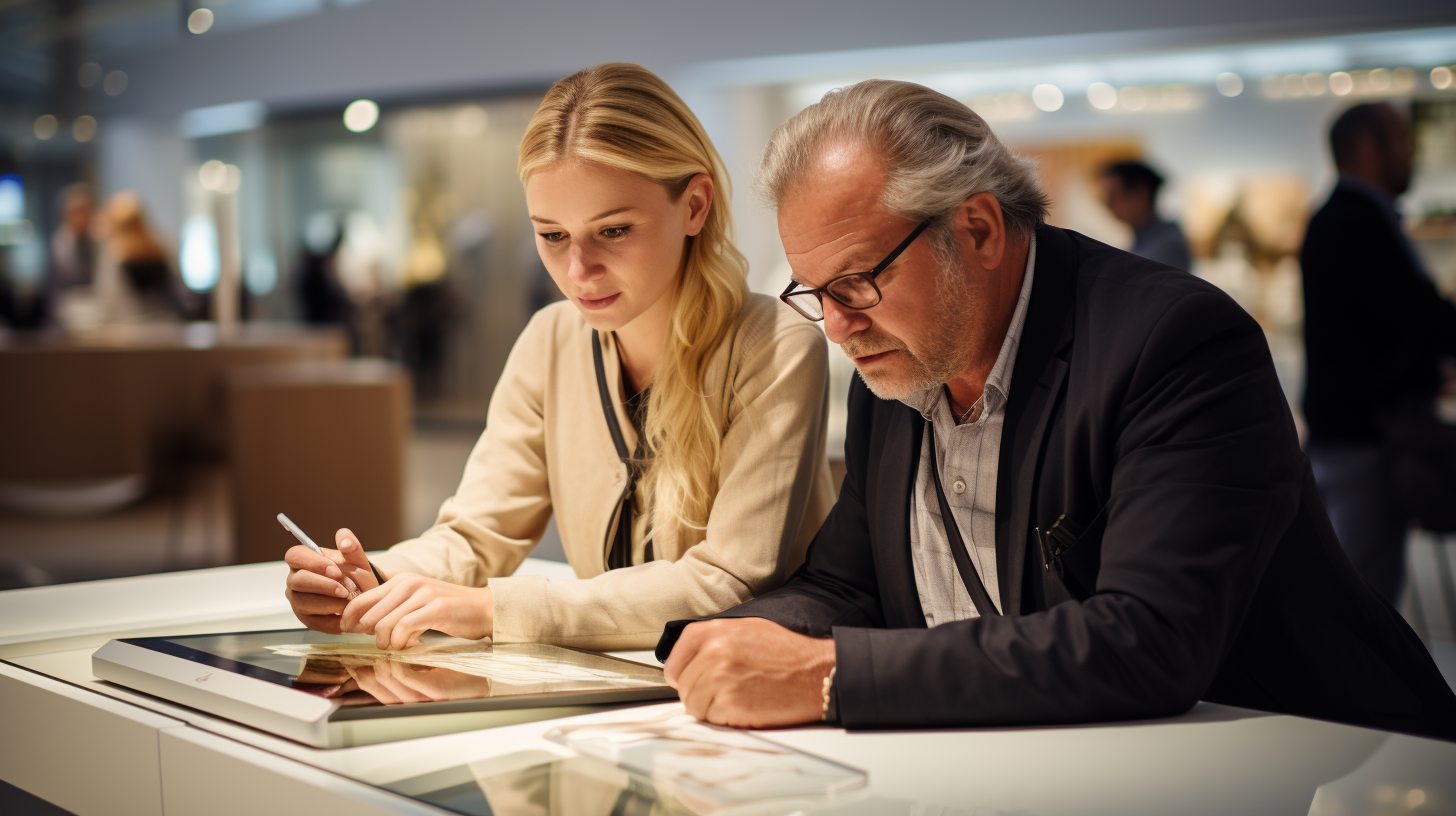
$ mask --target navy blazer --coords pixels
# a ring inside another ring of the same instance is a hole
[[[1008,398],[999,461],[996,510],[997,573],[1005,617],[975,618],[926,629],[910,558],[909,517],[923,422],[911,407],[875,398],[857,378],[850,391],[845,482],[803,565],[784,586],[719,616],[767,618],[802,633],[836,640],[839,720],[848,728],[1048,724],[1158,717],[1182,713],[1201,700],[1456,739],[1456,699],[1408,624],[1358,576],[1336,541],[1303,452],[1261,328],[1225,294],[1200,279],[1049,225],[1038,230],[1033,290]],[[656,653],[665,660],[686,621],[670,623]]]

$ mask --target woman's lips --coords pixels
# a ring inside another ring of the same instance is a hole
[[[578,298],[578,301],[583,308],[590,310],[597,310],[604,309],[612,305],[619,297],[620,292],[597,299]]]

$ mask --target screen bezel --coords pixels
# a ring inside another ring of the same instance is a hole
[[[677,693],[664,682],[659,685],[641,686],[624,689],[611,688],[530,692],[496,696],[391,704],[338,705],[331,719],[342,720],[459,711],[506,709],[593,704],[658,701],[675,698]],[[307,689],[294,685],[294,676],[224,657],[180,644],[175,641],[199,638],[303,632],[312,631],[302,628],[202,633],[164,637],[119,638],[117,642],[242,676],[302,695],[315,696]],[[600,652],[553,644],[542,644],[566,651],[633,666],[661,670],[661,667]]]

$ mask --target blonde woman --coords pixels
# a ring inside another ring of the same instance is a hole
[[[540,257],[567,300],[539,311],[518,338],[492,398],[486,430],[471,456],[456,495],[445,502],[432,529],[375,557],[372,572],[358,540],[344,528],[324,557],[298,546],[288,551],[288,594],[298,618],[313,630],[373,633],[380,648],[404,648],[426,630],[500,642],[547,642],[593,649],[643,649],[654,645],[666,622],[724,611],[777,586],[798,566],[833,500],[826,460],[827,356],[823,333],[771,298],[746,292],[746,262],[734,246],[728,179],[721,160],[691,110],[657,77],[639,66],[609,63],[556,82],[527,126],[518,161]],[[553,514],[576,581],[510,575],[537,544]],[[350,600],[350,582],[364,592]]]

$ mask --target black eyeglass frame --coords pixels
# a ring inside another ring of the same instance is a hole
[[[846,308],[857,310],[866,310],[879,304],[884,297],[874,280],[891,264],[933,223],[934,218],[921,221],[914,230],[877,265],[869,271],[845,274],[831,280],[819,288],[794,290],[799,284],[793,281],[781,294],[779,299],[810,321],[817,322],[824,320],[822,300],[826,294],[838,303]],[[858,306],[848,303],[830,289],[841,281],[857,277],[864,278],[875,293],[874,302],[863,306]],[[815,317],[807,313],[789,298],[802,296],[807,294],[815,295],[820,304],[820,315]]]

